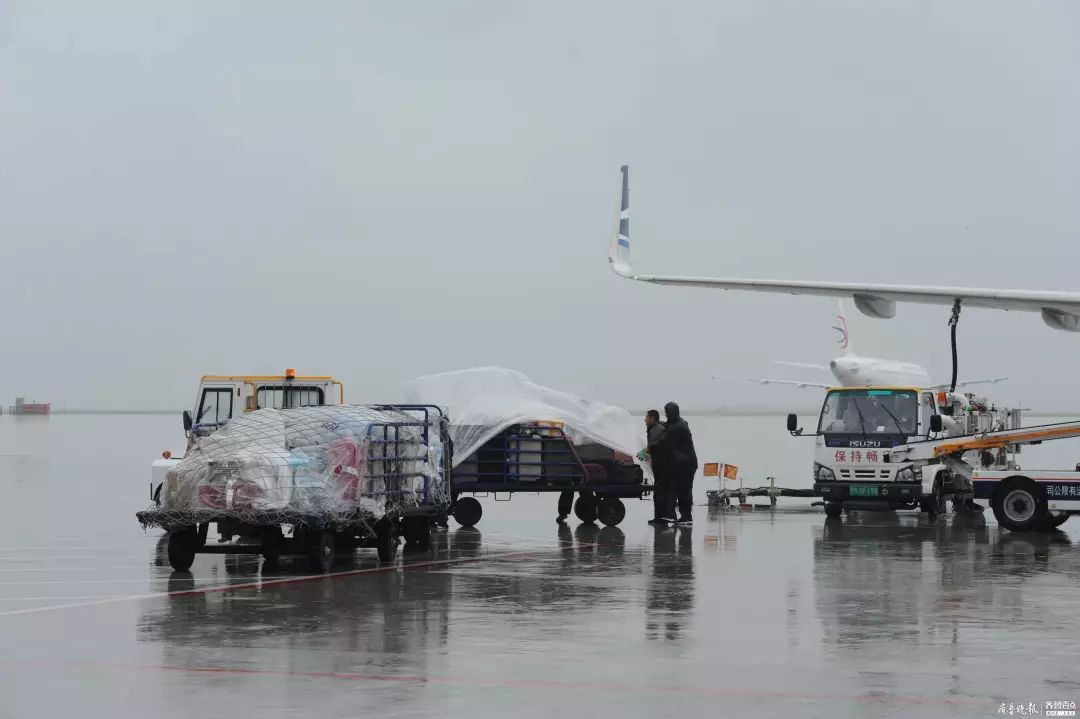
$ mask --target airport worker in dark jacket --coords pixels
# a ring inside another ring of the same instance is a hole
[[[698,461],[689,424],[681,417],[679,405],[670,401],[664,408],[666,419],[664,432],[654,441],[650,441],[648,449],[650,456],[661,455],[678,503],[679,517],[675,524],[685,526],[692,525],[693,483],[698,467]]]
[[[646,453],[650,460],[654,481],[653,499],[654,509],[654,518],[648,523],[655,526],[665,526],[674,521],[674,509],[675,495],[671,480],[670,473],[667,468],[670,462],[665,462],[666,451],[659,445],[655,452],[650,451]],[[647,440],[650,447],[656,445],[666,429],[660,421],[660,416],[658,410],[652,409],[646,413],[645,421],[647,432]]]

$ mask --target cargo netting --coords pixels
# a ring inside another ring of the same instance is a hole
[[[143,524],[169,528],[226,518],[249,523],[308,523],[314,518],[326,526],[368,520],[417,508],[444,508],[449,499],[440,414],[426,410],[349,405],[260,410],[233,419],[208,436],[199,437],[178,466],[170,470],[152,511],[141,513]]]

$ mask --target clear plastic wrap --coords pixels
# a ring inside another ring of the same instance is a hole
[[[185,524],[185,517],[204,516],[208,510],[221,516],[254,523],[264,521],[269,512],[279,517],[316,515],[331,520],[362,516],[377,518],[395,510],[444,505],[448,500],[447,481],[440,460],[444,451],[437,414],[363,406],[325,406],[282,410],[265,409],[235,418],[213,434],[198,439],[177,467],[169,472],[160,495],[159,515],[169,524]]]
[[[554,421],[562,423],[567,436],[576,444],[597,443],[634,457],[646,444],[644,424],[624,409],[538,385],[520,372],[497,367],[483,367],[425,376],[406,383],[405,390],[410,401],[430,403],[444,408],[450,418],[450,432],[454,445],[454,467],[458,465],[490,439],[511,425],[537,421]]]

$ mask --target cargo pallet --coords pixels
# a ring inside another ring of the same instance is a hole
[[[424,548],[429,544],[432,523],[445,522],[448,507],[446,485],[451,465],[451,446],[447,419],[440,408],[427,405],[367,405],[374,409],[407,413],[416,418],[410,421],[380,423],[371,427],[368,443],[385,447],[383,456],[367,457],[368,471],[366,477],[386,481],[386,490],[366,497],[379,496],[386,503],[413,493],[403,487],[403,481],[423,475],[396,471],[373,472],[374,465],[417,459],[403,453],[406,449],[400,430],[404,428],[421,428],[424,446],[428,445],[433,426],[440,433],[443,449],[440,486],[434,486],[426,476],[422,496],[417,506],[405,507],[398,502],[380,516],[358,507],[324,513],[290,509],[244,510],[240,511],[215,509],[171,510],[160,507],[160,485],[151,494],[158,507],[136,513],[143,527],[156,526],[168,531],[168,559],[175,571],[189,571],[196,554],[260,554],[270,564],[285,556],[307,557],[316,571],[329,572],[339,553],[366,547],[376,548],[380,562],[390,562],[395,558],[401,536],[412,546]],[[213,523],[224,541],[216,545],[207,544],[209,526]],[[244,538],[242,543],[231,542],[234,537]],[[286,527],[291,527],[291,536],[285,537]]]
[[[623,499],[633,498],[642,499],[652,492],[653,486],[645,482],[640,467],[616,464],[614,451],[599,445],[575,446],[560,427],[542,423],[523,423],[504,430],[478,449],[451,472],[451,500],[450,513],[461,526],[472,527],[479,522],[484,509],[476,497],[493,495],[497,501],[509,501],[515,493],[577,493],[578,497],[573,505],[574,514],[583,522],[599,521],[608,526],[616,526],[624,519],[626,511]],[[633,472],[629,481],[618,482],[612,474]],[[499,500],[499,494],[510,495],[506,500]]]

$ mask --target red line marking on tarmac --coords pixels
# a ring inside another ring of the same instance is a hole
[[[116,596],[98,600],[12,610],[0,612],[0,618],[130,601],[174,597],[182,597],[243,590],[327,580],[366,574],[401,572],[428,567],[442,566],[536,554],[540,550],[522,550],[510,552],[497,552],[474,557],[463,557],[439,560],[420,561],[412,563],[359,569],[320,575],[310,575],[263,580],[252,582],[227,584],[179,591]]]
[[[592,691],[605,691],[623,693],[676,694],[715,698],[746,698],[827,701],[849,701],[865,703],[983,707],[997,707],[997,701],[945,697],[865,694],[855,695],[754,690],[732,690],[687,686],[664,686],[610,682],[592,682],[565,680],[541,680],[487,679],[472,677],[427,677],[423,676],[331,671],[301,671],[222,666],[162,665],[89,662],[20,662],[9,660],[0,663],[20,667],[33,666],[49,670],[65,667],[75,669],[122,671],[153,671],[182,673],[308,679],[329,679],[343,681],[382,682],[469,686],[488,688],[554,689]]]

